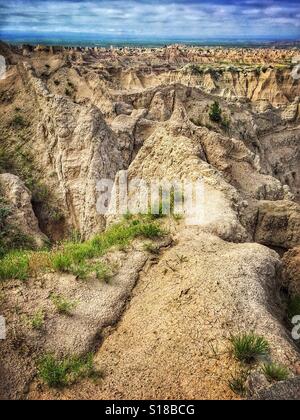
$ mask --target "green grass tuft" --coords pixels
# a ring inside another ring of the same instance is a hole
[[[268,379],[272,381],[283,381],[288,379],[289,375],[289,371],[284,366],[278,365],[274,363],[268,363],[270,364],[265,364],[262,369],[263,372],[267,378]]]
[[[95,258],[101,257],[113,247],[127,247],[134,238],[142,237],[152,239],[160,237],[165,234],[157,224],[142,219],[127,221],[114,225],[104,232],[93,239],[82,243],[76,242],[69,242],[62,244],[59,250],[45,252],[43,255],[44,265],[44,269],[53,269],[60,272],[70,273],[80,277],[84,276],[93,270],[94,265],[86,263]],[[25,280],[31,275],[31,266],[30,262],[36,258],[37,252],[23,251],[25,252],[11,252],[5,255],[0,261],[0,280],[15,279]],[[43,269],[42,260],[39,269]],[[89,270],[86,268],[90,266]]]
[[[70,256],[61,252],[59,252],[54,254],[51,260],[52,264],[52,266],[56,271],[63,272],[69,272],[72,265],[72,260]]]
[[[143,248],[145,251],[155,255],[158,255],[160,252],[160,248],[156,245],[150,242],[151,243],[145,243],[143,247]]]
[[[49,387],[60,388],[72,385],[80,379],[91,377],[95,372],[93,364],[93,356],[90,354],[84,358],[76,357],[68,357],[63,359],[59,359],[49,353],[39,360],[38,365],[38,373],[43,382],[47,384]]]
[[[58,313],[71,316],[73,310],[76,308],[77,304],[77,302],[71,301],[67,299],[62,296],[58,295],[52,295],[51,298],[53,304],[58,312]]]
[[[93,270],[95,270],[96,278],[101,281],[102,281],[108,285],[113,276],[113,272],[104,264],[100,262],[93,267]]]
[[[28,319],[29,325],[30,325],[32,329],[38,330],[41,329],[44,324],[45,318],[44,312],[42,311],[38,311]]]
[[[258,336],[254,334],[243,334],[231,338],[231,341],[233,349],[233,353],[237,360],[248,364],[254,362],[260,358],[263,358],[268,356],[270,352],[270,348],[269,344],[265,338]]]
[[[0,261],[0,280],[12,279],[27,280],[29,276],[29,254],[21,251],[15,251],[17,252],[12,252],[4,256]]]

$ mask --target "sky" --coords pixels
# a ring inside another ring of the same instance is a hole
[[[0,0],[0,33],[13,32],[24,32],[28,34],[43,33],[61,34],[66,33],[82,33],[99,35],[147,37],[199,39],[220,38],[268,38],[279,39],[300,38],[300,0],[160,0],[39,0]]]

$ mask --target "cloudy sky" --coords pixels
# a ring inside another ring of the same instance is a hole
[[[139,37],[147,36],[195,38],[246,37],[300,38],[300,0],[168,0],[42,0],[0,0],[0,33],[19,31],[29,33],[83,33],[123,36],[129,35]]]

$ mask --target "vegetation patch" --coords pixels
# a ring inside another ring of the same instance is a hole
[[[103,264],[100,268],[99,262],[95,263],[91,260],[102,256],[113,247],[121,247],[128,246],[133,239],[140,237],[151,239],[160,237],[165,234],[160,227],[155,223],[151,222],[146,218],[141,218],[122,222],[112,226],[105,232],[98,235],[91,240],[82,243],[74,242],[65,242],[56,250],[37,252],[24,251],[7,253],[0,261],[0,280],[11,279],[15,279],[26,280],[32,273],[36,271],[34,262],[37,263],[40,270],[51,269],[62,272],[83,276],[94,270],[97,277],[104,280],[108,278],[110,274],[108,269],[104,269]]]
[[[51,300],[55,307],[58,313],[69,316],[72,315],[72,311],[76,308],[77,304],[77,302],[71,301],[67,299],[60,295],[52,295],[51,298]]]
[[[78,357],[74,356],[61,359],[56,358],[53,354],[48,354],[41,358],[38,363],[38,374],[42,381],[50,387],[55,388],[60,388],[72,385],[81,379],[92,377],[95,375],[95,370],[93,362],[93,356],[91,353],[85,357]]]
[[[216,101],[211,105],[209,115],[211,121],[217,123],[221,123],[222,121],[222,111],[220,106],[218,102]]]
[[[9,253],[3,257],[0,261],[0,280],[12,279],[27,280],[29,276],[29,267],[30,255],[28,252],[20,251],[15,251]]]
[[[237,360],[247,364],[253,363],[261,358],[267,357],[270,353],[270,347],[268,341],[263,337],[257,335],[253,334],[242,334],[237,336],[233,336],[231,339],[233,353]]]
[[[39,330],[43,327],[45,320],[45,315],[43,311],[41,310],[39,310],[31,316],[26,317],[25,320],[26,325],[35,330]]]
[[[226,116],[223,117],[223,112],[221,108],[219,103],[216,100],[211,106],[209,112],[209,117],[211,121],[215,123],[220,124],[222,128],[226,131],[228,131],[230,127],[230,121],[228,117]]]
[[[270,363],[268,364],[264,364],[262,370],[268,380],[273,381],[282,381],[287,380],[289,376],[289,372],[288,369],[283,366],[279,365],[275,363]]]

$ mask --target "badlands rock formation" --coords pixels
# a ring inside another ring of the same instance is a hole
[[[31,193],[21,180],[17,176],[10,174],[0,174],[0,179],[1,193],[5,200],[10,206],[10,212],[7,218],[6,222],[17,226],[23,234],[27,235],[33,238],[37,247],[42,247],[47,239],[45,235],[39,230],[38,221],[33,211],[31,203]]]
[[[39,272],[26,283],[11,279],[2,283],[1,311],[8,320],[8,339],[0,343],[1,364],[0,395],[5,398],[157,398],[238,399],[227,384],[241,367],[230,353],[230,336],[251,331],[266,337],[270,343],[272,360],[285,365],[294,377],[300,357],[298,345],[292,338],[282,291],[298,295],[297,247],[300,243],[300,82],[291,75],[293,58],[300,54],[296,49],[240,49],[169,47],[158,49],[74,49],[47,47],[10,47],[0,44],[0,51],[7,59],[8,66],[5,80],[0,81],[1,133],[1,149],[32,156],[34,177],[44,185],[64,217],[64,223],[45,217],[34,201],[30,208],[30,192],[23,185],[24,196],[6,195],[9,201],[14,203],[16,221],[20,225],[18,209],[26,207],[22,214],[26,228],[35,238],[47,234],[50,240],[67,238],[75,230],[83,240],[91,238],[120,217],[107,217],[97,212],[97,201],[106,192],[97,185],[102,178],[115,182],[115,192],[121,175],[126,174],[129,183],[136,179],[194,181],[201,179],[204,191],[196,226],[185,218],[178,220],[166,218],[160,222],[168,232],[167,237],[156,242],[156,253],[150,254],[140,238],[127,249],[115,249],[102,258],[117,268],[111,284],[81,283],[72,275]],[[95,364],[105,376],[96,385],[87,380],[63,391],[53,391],[42,385],[37,376],[36,362],[40,355],[51,352],[60,357],[72,354],[82,355],[91,351],[95,353]],[[49,298],[54,292],[79,302],[71,318],[59,316],[54,310]],[[47,316],[42,330],[32,332],[21,320],[33,314],[35,308],[41,308]],[[218,122],[210,118],[211,105],[216,101],[220,104],[222,115]],[[27,182],[27,171],[11,170]],[[128,200],[134,201],[141,188],[137,185]],[[0,178],[22,182],[15,176],[5,173]],[[285,269],[280,259],[285,252]],[[20,309],[18,315],[13,310],[17,305]]]

